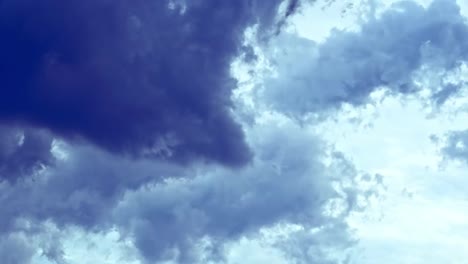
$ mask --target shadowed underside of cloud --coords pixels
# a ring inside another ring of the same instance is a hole
[[[272,122],[252,129],[249,134],[256,157],[252,164],[241,170],[234,171],[212,166],[192,170],[168,164],[146,160],[132,161],[91,148],[73,148],[68,151],[68,158],[56,160],[54,167],[47,168],[36,177],[11,184],[5,181],[0,186],[0,201],[3,205],[0,209],[0,233],[4,236],[18,232],[37,236],[43,223],[49,222],[64,230],[68,226],[77,226],[88,232],[105,232],[113,228],[133,240],[144,261],[155,262],[172,259],[179,263],[202,263],[209,260],[222,260],[224,245],[246,236],[257,236],[260,229],[273,227],[279,224],[295,224],[304,228],[304,232],[296,234],[295,243],[300,239],[304,241],[301,248],[290,249],[283,244],[281,248],[298,258],[299,263],[312,259],[321,263],[333,263],[333,257],[324,253],[319,257],[310,252],[332,248],[346,248],[352,240],[343,221],[350,211],[357,208],[354,201],[363,193],[354,187],[337,189],[336,184],[354,179],[358,173],[344,160],[336,156],[330,165],[324,165],[321,160],[326,157],[324,145],[312,134],[304,131],[297,125],[290,123],[279,125]],[[340,200],[343,205],[335,209],[340,212],[339,216],[326,215],[325,209],[333,199]],[[60,243],[56,243],[48,251],[59,253],[46,255],[52,258],[61,258]],[[310,229],[323,227],[325,240],[313,239],[319,234],[309,233]],[[202,247],[204,239],[210,242],[208,246]],[[27,221],[26,225],[20,223]]]
[[[151,155],[166,158],[184,163],[196,159],[212,160],[234,166],[245,164],[251,157],[240,127],[230,116],[232,105],[230,94],[236,83],[229,73],[231,60],[239,53],[245,28],[258,22],[265,31],[273,25],[281,0],[265,1],[217,1],[213,0],[199,1],[114,1],[98,0],[62,1],[56,0],[32,1],[1,0],[0,5],[0,34],[2,38],[0,45],[0,121],[5,122],[20,122],[45,127],[67,139],[84,138],[112,152]]]
[[[405,94],[416,92],[418,88],[414,85],[413,75],[424,66],[447,70],[451,70],[468,59],[468,26],[455,0],[436,0],[426,8],[412,1],[399,2],[378,17],[370,16],[357,32],[335,31],[321,44],[294,36],[286,35],[279,39],[279,52],[268,54],[276,65],[277,76],[266,80],[260,96],[277,109],[297,117],[312,112],[318,112],[339,106],[343,103],[358,105],[366,102],[370,93],[381,87],[387,87],[392,91]],[[447,95],[453,93],[454,87],[449,85],[450,91],[439,91],[432,96],[436,103],[445,100]]]

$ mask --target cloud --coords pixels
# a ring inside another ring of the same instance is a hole
[[[176,263],[199,263],[201,251],[205,254],[213,253],[208,259],[222,257],[223,246],[228,242],[237,240],[246,236],[257,236],[260,229],[271,228],[279,224],[299,225],[306,231],[300,233],[303,240],[302,248],[294,248],[295,253],[300,252],[309,258],[297,258],[303,262],[313,258],[318,263],[339,263],[337,262],[325,262],[326,258],[310,255],[309,249],[314,247],[317,249],[326,247],[347,248],[352,239],[347,232],[347,226],[344,221],[348,214],[346,208],[353,212],[359,207],[351,201],[362,193],[354,187],[348,189],[343,193],[334,188],[334,182],[339,185],[341,181],[351,180],[358,176],[347,161],[336,157],[328,167],[320,161],[325,155],[322,143],[312,134],[304,131],[298,126],[290,122],[283,125],[269,124],[257,127],[253,133],[256,158],[252,165],[239,171],[211,168],[202,171],[194,178],[185,177],[179,180],[172,180],[147,186],[137,191],[129,192],[116,208],[114,212],[118,225],[131,237],[145,259],[152,261],[175,259]],[[342,214],[335,217],[325,214],[325,208],[333,198],[343,202]],[[318,235],[310,232],[310,229],[324,227],[322,237],[330,236],[324,241],[312,238]],[[210,241],[210,250],[201,250],[204,239]],[[287,252],[292,248],[283,247]]]
[[[185,168],[169,163],[143,159],[131,160],[91,147],[62,147],[67,154],[65,158],[60,158],[36,176],[12,183],[6,181],[0,184],[0,201],[3,205],[0,209],[0,234],[7,234],[13,231],[21,231],[30,236],[44,236],[49,232],[41,227],[45,223],[51,223],[61,230],[74,225],[87,232],[106,232],[113,229],[133,240],[144,261],[160,261],[173,258],[179,263],[196,263],[205,260],[222,259],[225,245],[246,236],[259,236],[260,230],[284,224],[301,226],[305,231],[327,225],[324,237],[336,238],[333,245],[325,241],[327,247],[349,245],[351,237],[347,234],[345,220],[349,213],[359,208],[355,201],[364,192],[352,186],[337,188],[341,182],[353,180],[359,173],[341,156],[332,156],[333,162],[328,166],[321,161],[328,157],[326,145],[314,134],[289,121],[280,122],[272,120],[264,124],[258,124],[248,130],[249,140],[256,155],[253,163],[242,169],[229,169],[212,165],[202,165],[191,168]],[[51,246],[47,244],[42,250],[48,257],[57,258],[63,252],[59,242]],[[305,239],[302,249],[305,255],[310,247],[322,248],[321,240]],[[341,212],[332,216],[326,210],[332,200],[340,200],[343,205],[335,209]],[[300,236],[305,238],[316,234],[304,232]],[[202,247],[204,240],[210,241],[208,246]],[[286,252],[291,249],[281,245]]]
[[[231,92],[237,84],[230,74],[230,64],[241,48],[244,29],[258,22],[265,31],[274,23],[280,0],[268,1],[168,1],[94,1],[89,0],[68,2],[50,0],[38,2],[6,0],[0,3],[0,34],[3,40],[0,46],[0,83],[1,87],[0,106],[0,120],[5,122],[18,121],[49,129],[68,140],[85,139],[111,152],[154,156],[184,163],[201,159],[210,160],[233,166],[243,165],[252,157],[241,129],[230,115],[233,105],[230,99]]]
[[[4,182],[0,184],[1,195],[0,199],[4,205],[0,210],[2,217],[0,221],[0,232],[5,232],[15,228],[18,219],[26,219],[34,223],[40,223],[50,220],[58,226],[63,227],[70,225],[76,225],[89,230],[96,230],[110,226],[108,215],[117,201],[121,199],[125,192],[135,189],[151,181],[158,181],[166,177],[176,177],[180,175],[181,168],[167,163],[157,162],[146,159],[131,160],[116,156],[92,147],[75,147],[66,149],[67,155],[65,159],[56,160],[53,166],[49,166],[34,177],[29,177],[14,183]]]
[[[344,103],[358,105],[367,102],[369,95],[378,88],[387,87],[393,92],[405,94],[416,92],[420,89],[413,81],[414,74],[424,66],[436,69],[451,70],[468,59],[468,26],[456,2],[452,0],[435,0],[426,8],[412,1],[405,1],[397,3],[377,17],[372,13],[357,31],[342,31],[336,30],[321,44],[293,35],[285,34],[279,37],[278,44],[268,55],[275,65],[276,75],[266,79],[258,96],[278,110],[300,118],[305,114],[333,109]],[[456,90],[452,85],[448,85],[446,90],[434,95],[434,100],[440,103]]]
[[[24,238],[17,234],[9,234],[0,236],[0,262],[6,264],[28,264],[32,257],[34,253],[34,249],[28,245],[27,241]]]
[[[236,82],[230,75],[231,60],[242,50],[244,30],[257,23],[260,35],[270,33],[299,7],[299,1],[287,2],[285,17],[276,17],[281,1],[149,1],[139,2],[91,0],[67,2],[47,0],[41,2],[0,0],[0,32],[4,40],[0,45],[0,86],[0,119],[5,129],[0,130],[0,196],[0,256],[15,263],[30,262],[32,251],[40,247],[45,257],[62,263],[65,255],[57,237],[49,238],[43,225],[50,224],[62,231],[75,226],[90,234],[115,230],[133,241],[144,262],[159,262],[169,258],[183,264],[223,259],[225,244],[248,236],[259,237],[261,230],[287,225],[298,226],[304,230],[290,240],[302,246],[294,249],[278,243],[290,255],[304,262],[335,263],[321,248],[347,248],[352,240],[345,220],[351,211],[359,208],[358,197],[369,195],[353,185],[345,186],[342,182],[353,182],[359,173],[340,155],[328,155],[329,147],[314,133],[286,118],[276,117],[266,121],[256,115],[250,125],[242,128],[231,116],[234,105],[230,98]],[[21,231],[27,238],[39,236],[37,246],[23,247],[21,241],[7,237]],[[83,139],[94,144],[79,144]],[[308,231],[319,228],[320,234]]]
[[[453,131],[447,134],[447,138],[445,144],[441,149],[442,154],[446,157],[449,158],[465,162],[468,162],[468,130],[461,130],[457,131]]]
[[[25,129],[21,129],[17,127],[0,126],[0,181],[2,180],[15,181],[24,176],[28,176],[34,173],[42,167],[52,164],[54,158],[51,151],[52,147],[53,138],[45,131],[38,130],[29,128]]]

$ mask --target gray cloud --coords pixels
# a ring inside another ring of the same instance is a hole
[[[442,147],[441,151],[444,156],[453,159],[465,162],[468,162],[468,130],[461,130],[459,131],[453,131],[448,134],[445,145]]]
[[[34,253],[34,248],[31,247],[26,240],[26,239],[17,234],[11,233],[13,234],[0,235],[0,262],[6,264],[28,264],[31,260]]]
[[[0,185],[0,199],[3,205],[1,209],[0,230],[7,230],[14,227],[16,218],[25,218],[39,223],[51,219],[56,225],[63,226],[73,224],[89,229],[99,228],[108,223],[108,213],[125,192],[137,188],[150,181],[156,181],[166,177],[178,176],[182,169],[170,164],[145,160],[130,160],[107,153],[92,147],[75,147],[64,150],[68,153],[66,159],[56,160],[53,166],[49,167],[34,177],[30,177],[14,183],[4,182]]]
[[[273,53],[269,54],[276,67],[278,76],[266,79],[259,96],[278,110],[299,117],[307,113],[324,111],[338,107],[344,103],[358,105],[366,102],[370,93],[381,87],[386,87],[394,92],[408,94],[418,90],[413,81],[414,73],[423,66],[447,70],[453,69],[468,58],[468,27],[455,0],[435,0],[427,9],[412,1],[399,2],[378,17],[371,14],[357,32],[341,31],[336,30],[321,44],[292,35],[279,36],[279,44]],[[452,85],[434,95],[434,101],[441,103],[456,90]]]
[[[357,205],[350,203],[361,191],[349,187],[346,193],[340,192],[332,186],[333,181],[339,182],[356,177],[356,172],[344,159],[335,158],[331,166],[326,166],[320,161],[324,156],[324,145],[311,134],[303,131],[298,126],[290,124],[285,126],[279,126],[272,124],[257,127],[254,131],[256,158],[252,165],[239,171],[232,171],[219,168],[208,168],[192,179],[188,178],[150,185],[138,191],[129,193],[115,209],[116,222],[134,238],[136,244],[144,258],[152,260],[175,259],[177,263],[197,263],[197,247],[204,238],[212,241],[212,252],[220,252],[225,242],[236,240],[244,236],[255,235],[262,228],[272,227],[278,224],[293,224],[301,226],[306,230],[336,223],[335,228],[325,228],[323,232],[330,236],[328,241],[324,241],[304,238],[316,234],[301,233],[304,239],[302,246],[303,253],[311,258],[307,252],[311,247],[319,248],[325,244],[338,247],[350,245],[351,238],[347,232],[347,225],[343,222],[348,212],[334,218],[324,214],[325,207],[331,199],[342,199],[346,207],[352,207],[351,211],[357,209]],[[332,263],[316,256],[313,263]],[[287,252],[291,249],[284,247]]]
[[[0,126],[0,180],[16,181],[23,176],[28,176],[45,166],[51,165],[54,159],[51,151],[53,138],[45,131],[29,128],[25,129],[21,129],[17,127],[4,126]]]
[[[200,165],[193,168],[183,168],[163,162],[155,162],[151,160],[129,160],[92,147],[62,147],[67,154],[65,159],[57,159],[54,164],[33,177],[12,183],[5,181],[0,185],[0,201],[3,205],[0,209],[0,234],[7,234],[13,230],[34,236],[48,233],[41,225],[46,222],[54,223],[60,230],[70,226],[78,226],[86,232],[101,232],[116,227],[118,231],[132,239],[142,256],[142,261],[160,261],[166,259],[175,259],[177,263],[194,263],[223,258],[223,249],[225,244],[247,236],[258,236],[259,229],[273,227],[279,224],[294,224],[302,226],[307,230],[335,223],[337,228],[328,228],[327,235],[336,238],[335,245],[349,245],[351,237],[347,235],[345,220],[349,212],[359,208],[355,201],[362,191],[351,187],[336,189],[334,185],[353,179],[358,174],[342,156],[334,156],[332,165],[324,165],[322,161],[326,156],[327,146],[314,135],[289,121],[282,126],[271,120],[266,124],[258,124],[248,130],[249,140],[256,155],[255,162],[243,169],[228,169],[211,165]],[[60,245],[49,241],[41,246],[45,256],[59,260],[62,254]],[[345,205],[338,216],[330,216],[325,213],[325,208],[332,199],[340,199]],[[322,241],[312,238],[306,239],[305,232],[302,252],[312,247],[320,248]],[[209,239],[211,246],[201,249],[202,239]],[[21,226],[21,221],[28,221],[28,228]],[[277,244],[287,252],[291,249]],[[54,241],[61,241],[55,236]]]
[[[259,237],[259,230],[285,224],[300,225],[305,231],[294,234],[291,240],[276,244],[299,261],[319,263],[339,263],[316,253],[323,247],[346,248],[352,243],[345,220],[351,210],[360,209],[356,201],[363,191],[351,186],[340,186],[341,181],[351,181],[359,174],[341,155],[333,155],[331,164],[325,164],[329,147],[314,134],[287,120],[272,120],[245,127],[249,150],[240,127],[229,115],[233,105],[229,98],[234,83],[228,73],[229,64],[238,51],[246,27],[258,23],[262,35],[282,20],[275,15],[281,1],[198,2],[173,1],[173,7],[155,3],[147,9],[137,3],[105,9],[102,17],[87,8],[107,4],[85,1],[68,6],[51,0],[44,6],[28,2],[1,1],[0,12],[13,9],[21,14],[17,17],[5,16],[0,23],[0,32],[12,34],[10,19],[23,21],[27,29],[19,35],[14,34],[6,44],[10,49],[18,41],[24,49],[24,36],[54,49],[32,50],[9,68],[0,64],[0,76],[7,85],[2,91],[14,99],[0,110],[0,118],[8,121],[0,133],[0,178],[0,215],[0,260],[23,264],[30,262],[33,247],[9,235],[21,231],[27,236],[43,236],[42,250],[51,260],[62,261],[62,249],[59,237],[48,238],[44,223],[51,223],[61,230],[74,225],[86,232],[104,232],[115,228],[133,240],[144,262],[152,263],[171,258],[179,263],[192,263],[223,259],[225,244],[247,236]],[[44,126],[67,141],[62,147],[53,144],[53,136],[38,129],[12,128],[10,120],[21,120],[34,126]],[[46,61],[45,74],[31,86],[24,84],[22,76],[36,69],[24,61],[43,67]],[[124,156],[119,153],[149,147],[165,153],[153,153],[161,159],[147,159],[144,155]],[[115,22],[117,26],[126,21],[138,29],[135,36],[107,30]],[[331,216],[325,210],[333,200],[341,200],[340,213]],[[214,160],[226,165],[245,164],[243,168],[224,168],[200,160]],[[39,7],[39,13],[25,18],[24,11],[30,6]],[[290,16],[298,7],[298,1],[290,1],[285,16]],[[72,139],[84,137],[95,144],[80,146]],[[41,26],[35,27],[35,20],[52,27],[52,36]],[[128,15],[129,10],[137,14],[137,18],[123,19],[119,10]],[[31,92],[45,87],[52,88],[53,93]],[[89,21],[104,22],[95,28],[88,26]],[[175,132],[175,146],[166,132]],[[152,90],[146,81],[164,88]],[[211,244],[202,249],[201,242],[207,238]],[[8,55],[7,61],[15,59],[18,51]],[[14,90],[19,81],[23,85],[25,90]],[[175,153],[177,163],[171,163],[170,153]],[[309,231],[315,228],[322,228],[320,235]],[[251,162],[245,165],[251,151],[254,155]],[[29,107],[23,107],[24,91]],[[45,10],[53,4],[58,4],[55,10]],[[71,29],[79,30],[69,40]],[[103,40],[116,46],[102,46]],[[189,12],[184,14],[184,5],[189,5]],[[164,35],[175,24],[177,29]]]

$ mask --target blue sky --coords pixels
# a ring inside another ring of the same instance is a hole
[[[0,220],[0,262],[8,264],[53,264],[262,263],[372,264],[377,263],[466,263],[468,248],[468,201],[466,196],[468,156],[467,112],[468,4],[463,0],[403,1],[210,1],[74,1],[65,3],[56,0],[40,1],[0,0],[0,59]]]

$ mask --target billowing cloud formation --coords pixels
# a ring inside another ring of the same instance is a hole
[[[134,193],[129,193],[125,200],[116,209],[117,221],[134,235],[136,244],[145,258],[157,260],[163,257],[175,257],[171,254],[178,253],[177,263],[195,263],[194,257],[195,247],[202,237],[212,239],[217,247],[222,246],[224,242],[238,239],[242,236],[256,233],[261,228],[271,227],[279,223],[297,224],[308,228],[321,226],[332,220],[323,214],[326,203],[331,199],[339,196],[330,183],[332,175],[326,174],[327,168],[319,160],[324,153],[320,144],[312,135],[302,131],[295,125],[276,126],[271,124],[260,128],[254,132],[260,138],[256,139],[257,158],[252,166],[241,171],[229,171],[211,168],[192,180],[185,178],[155,185]],[[343,172],[343,178],[356,176],[351,172]]]
[[[199,1],[73,1],[65,3],[57,0],[33,1],[0,0],[0,33],[3,37],[0,67],[0,119],[5,128],[0,131],[0,216],[0,262],[28,263],[39,246],[43,255],[59,262],[63,260],[63,251],[58,238],[48,239],[43,228],[46,223],[65,231],[70,225],[89,233],[115,230],[133,241],[145,264],[172,259],[179,263],[203,263],[222,258],[224,245],[246,236],[258,236],[260,230],[285,225],[293,225],[301,228],[287,244],[276,244],[303,263],[338,263],[323,248],[341,250],[351,244],[345,219],[372,191],[363,192],[354,183],[346,186],[342,182],[353,182],[359,173],[340,155],[327,155],[328,148],[314,133],[284,117],[261,118],[245,129],[251,151],[244,141],[243,132],[230,116],[233,105],[230,98],[235,82],[230,76],[230,63],[241,49],[245,28],[256,23],[261,35],[283,23],[284,19],[274,20],[281,0]],[[90,146],[54,142],[48,130],[65,140],[85,138],[95,144]],[[28,245],[14,235],[20,234],[43,237],[44,245]],[[201,159],[218,161],[230,168],[195,162],[188,167],[179,164]],[[299,1],[291,1],[286,6],[286,17],[297,9]],[[21,124],[36,127],[46,127],[46,131],[12,127]],[[136,154],[132,159],[120,153]],[[243,168],[231,168],[241,164]]]
[[[0,4],[0,33],[2,40],[0,47],[0,106],[0,121],[20,121],[48,128],[66,138],[85,138],[99,146],[114,152],[160,156],[182,162],[203,158],[231,165],[242,165],[250,159],[250,153],[244,141],[242,131],[229,115],[232,104],[230,98],[231,91],[236,85],[229,73],[231,59],[239,52],[244,31],[247,26],[259,23],[265,31],[273,24],[281,0],[265,1],[168,1],[114,1],[92,0],[68,1],[48,0],[39,2],[30,0],[25,1],[3,0]]]
[[[270,55],[276,64],[277,76],[266,80],[260,96],[264,98],[278,110],[299,117],[306,113],[326,110],[347,103],[358,105],[367,101],[369,94],[378,88],[385,86],[395,92],[404,93],[413,92],[419,88],[414,85],[413,74],[423,66],[438,68],[449,70],[457,67],[459,63],[468,59],[468,26],[455,0],[436,0],[426,8],[412,1],[399,2],[378,17],[372,14],[357,32],[343,31],[334,31],[324,43],[318,44],[312,41],[289,35],[283,36],[277,51]],[[434,96],[434,101],[441,102],[456,90],[453,86],[449,85],[446,91],[439,91]]]
[[[63,160],[57,160],[53,166],[46,169],[34,177],[30,177],[14,183],[4,182],[0,185],[1,194],[0,199],[3,205],[1,209],[0,231],[7,231],[15,227],[17,219],[23,218],[38,223],[49,220],[60,226],[76,225],[89,229],[101,227],[107,224],[109,211],[125,192],[137,188],[150,181],[159,180],[166,177],[175,177],[181,174],[181,169],[171,165],[147,160],[129,160],[119,157],[89,147],[75,148],[68,150],[68,157]]]
[[[293,224],[301,226],[307,230],[324,226],[329,230],[324,236],[337,237],[333,245],[327,242],[327,247],[343,247],[350,242],[344,221],[350,210],[358,208],[355,202],[361,191],[352,186],[338,187],[342,181],[352,181],[358,174],[343,158],[335,156],[331,165],[324,165],[322,161],[326,156],[324,144],[311,133],[290,122],[279,124],[274,120],[263,125],[257,125],[249,133],[249,138],[256,153],[256,157],[252,164],[241,170],[230,170],[212,166],[198,167],[193,170],[147,160],[128,160],[89,147],[68,149],[68,157],[56,161],[54,166],[42,171],[38,176],[11,184],[5,181],[0,186],[0,201],[3,205],[0,209],[0,232],[5,235],[12,231],[37,232],[22,228],[21,221],[27,221],[29,226],[50,222],[61,228],[69,226],[78,226],[88,231],[104,231],[113,228],[133,239],[143,259],[153,261],[174,259],[179,263],[196,263],[204,257],[208,259],[222,258],[223,245],[227,242],[235,241],[244,236],[256,235],[260,229],[272,227],[279,224]],[[321,248],[321,241],[306,237],[316,235],[305,231],[302,235],[304,242],[301,252],[307,256],[309,247]],[[325,213],[332,200],[339,200],[342,205],[334,208],[338,213],[333,216]],[[205,238],[211,242],[209,249],[200,249]],[[53,249],[58,252],[59,245],[54,245]]]

